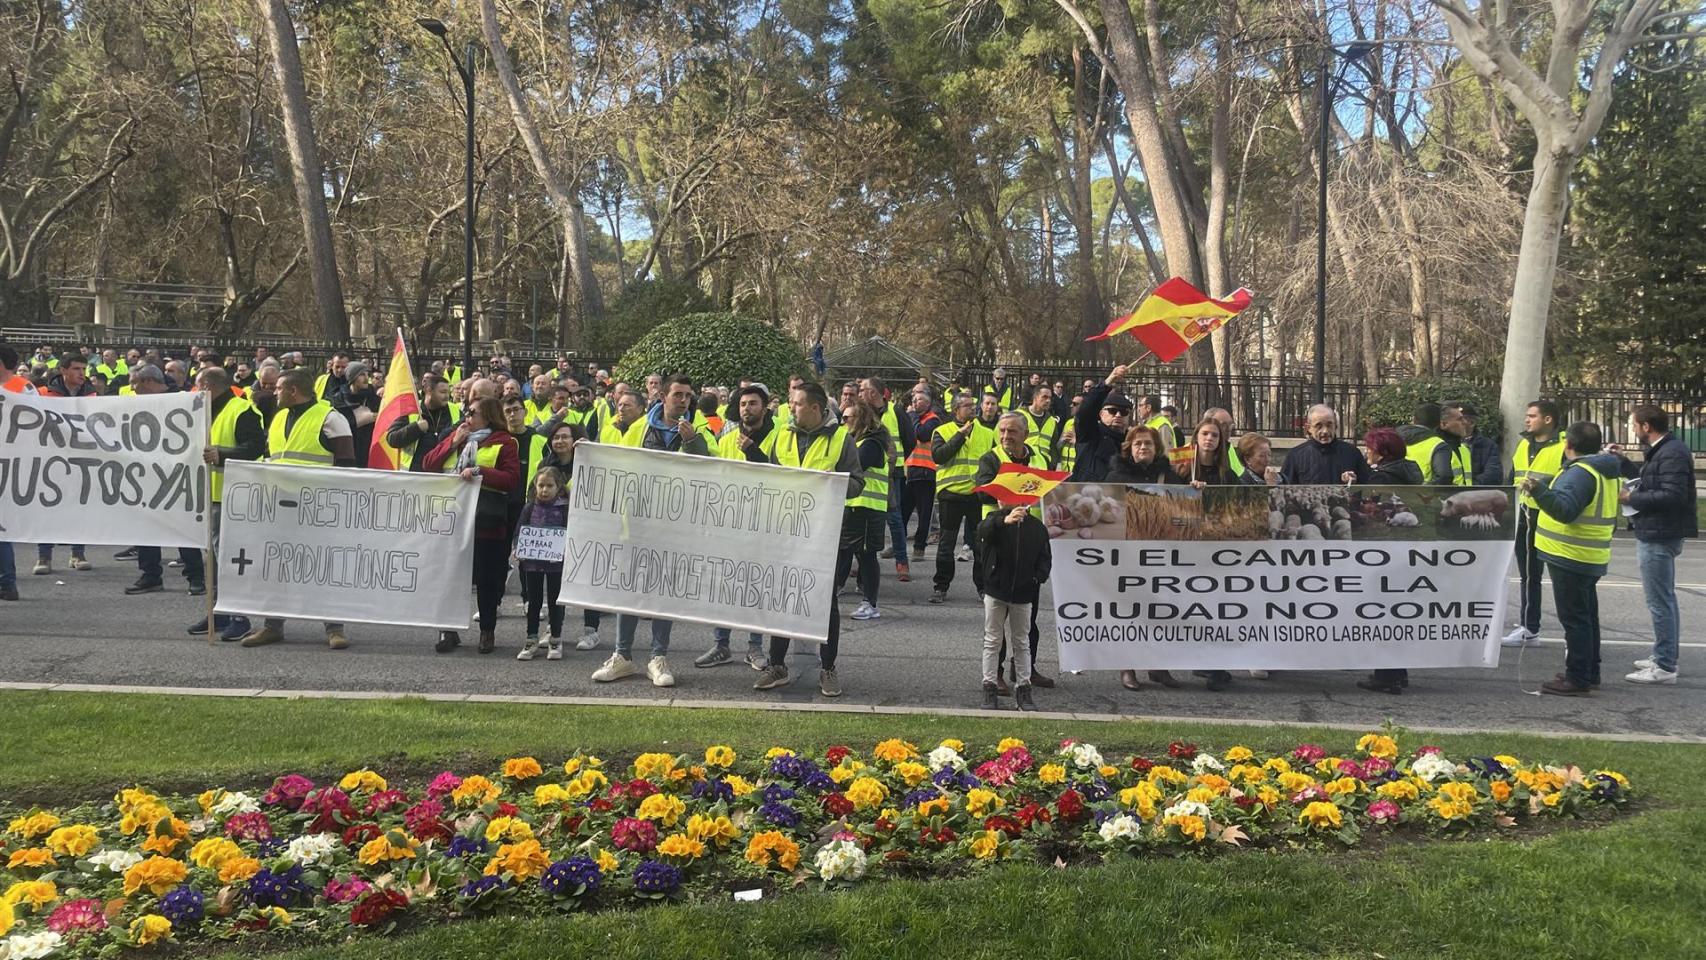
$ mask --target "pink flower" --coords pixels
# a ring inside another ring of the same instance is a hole
[[[1362,766],[1365,780],[1372,779],[1381,775],[1393,768],[1391,763],[1379,757],[1369,757],[1363,761]]]
[[[270,805],[280,805],[292,810],[297,809],[307,794],[314,789],[314,782],[298,774],[289,774],[277,779],[262,799],[262,803]]]
[[[1304,763],[1314,763],[1326,757],[1326,750],[1318,745],[1310,744],[1301,744],[1292,753],[1293,758]]]
[[[1310,786],[1298,792],[1291,797],[1291,804],[1300,805],[1313,801],[1320,800],[1324,801],[1331,799],[1320,786]]]
[[[395,789],[388,789],[374,794],[368,801],[364,808],[364,813],[369,816],[387,811],[393,807],[407,803],[407,796],[403,791]]]
[[[46,924],[49,930],[69,938],[83,933],[104,930],[109,925],[101,901],[96,899],[79,899],[65,902],[57,908],[47,917]]]
[[[273,838],[273,831],[269,819],[265,813],[258,811],[254,812],[234,814],[225,821],[224,830],[227,836],[236,840],[259,841],[267,840]]]
[[[1021,746],[1011,748],[1002,754],[1000,759],[1008,768],[1016,773],[1028,771],[1033,766],[1033,760],[1027,749]]]
[[[1440,747],[1434,746],[1421,746],[1416,752],[1416,756],[1431,754],[1443,753]]]
[[[359,898],[371,889],[371,885],[361,878],[352,876],[344,880],[333,880],[327,883],[324,889],[327,899],[334,903],[343,903],[353,901]]]
[[[428,798],[437,799],[449,794],[461,785],[463,779],[448,771],[443,771],[433,778],[427,789]]]
[[[1369,805],[1366,812],[1372,821],[1379,823],[1385,823],[1394,822],[1398,819],[1400,812],[1398,805],[1389,799],[1381,799]]]
[[[988,784],[995,786],[1004,786],[1010,784],[1014,778],[1014,772],[1000,760],[991,760],[977,767],[974,772],[978,778]]]
[[[616,821],[611,830],[613,844],[620,849],[643,853],[650,852],[657,844],[657,828],[651,821],[625,817]]]
[[[302,802],[301,812],[317,815],[308,829],[309,833],[338,832],[356,819],[348,795],[338,788],[328,787],[311,792]]]
[[[1369,775],[1365,767],[1353,760],[1341,760],[1337,766],[1337,772],[1342,776],[1353,777],[1360,780],[1366,779]]]

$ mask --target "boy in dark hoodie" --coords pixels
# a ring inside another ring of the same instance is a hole
[[[1522,492],[1531,495],[1537,506],[1535,549],[1546,565],[1552,581],[1557,615],[1564,629],[1566,644],[1565,672],[1541,686],[1541,693],[1565,696],[1587,696],[1600,683],[1600,628],[1597,603],[1597,584],[1608,568],[1612,537],[1619,511],[1620,465],[1617,455],[1600,452],[1602,443],[1599,426],[1588,422],[1573,423],[1565,433],[1564,465],[1548,489],[1532,476],[1521,482]]]
[[[1014,696],[1019,710],[1035,710],[1030,679],[1034,673],[1027,636],[1031,607],[1039,600],[1041,584],[1049,580],[1051,555],[1047,529],[1026,505],[1007,510],[999,510],[986,516],[977,528],[978,561],[981,566],[984,597],[984,634],[982,650],[982,708],[997,709],[1001,646],[1008,639],[1016,660]]]

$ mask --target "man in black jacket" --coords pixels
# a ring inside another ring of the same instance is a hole
[[[453,411],[450,402],[451,389],[447,381],[435,374],[427,374],[422,377],[421,410],[419,414],[411,414],[392,423],[387,432],[385,439],[390,446],[402,453],[408,470],[419,472],[425,456],[449,430],[455,427],[460,411]]]
[[[1473,484],[1479,486],[1501,486],[1504,478],[1504,467],[1501,450],[1497,441],[1490,437],[1480,434],[1478,430],[1479,409],[1471,405],[1465,404],[1459,407],[1466,421],[1465,446],[1469,448]]]
[[[1309,408],[1306,427],[1308,440],[1289,451],[1281,468],[1280,483],[1285,484],[1313,484],[1368,483],[1370,473],[1366,458],[1354,445],[1337,438],[1338,422],[1336,412],[1324,403]]]
[[[984,634],[982,648],[982,708],[996,710],[1003,638],[1011,640],[1017,662],[1014,695],[1019,710],[1034,710],[1030,680],[1033,666],[1026,634],[1031,612],[1039,598],[1041,584],[1049,579],[1051,563],[1050,545],[1046,528],[1025,506],[1016,506],[1011,509],[991,512],[978,527],[979,557],[984,585]]]
[[[1680,629],[1680,614],[1675,592],[1675,560],[1680,554],[1683,539],[1699,536],[1692,452],[1682,441],[1669,433],[1668,413],[1655,405],[1636,406],[1631,415],[1632,434],[1640,439],[1645,458],[1639,468],[1625,458],[1621,460],[1621,475],[1636,480],[1619,491],[1622,504],[1636,511],[1632,521],[1645,597],[1654,626],[1654,642],[1650,657],[1636,662],[1636,671],[1625,675],[1627,681],[1648,684],[1670,684],[1677,679]]]
[[[1105,479],[1123,443],[1130,421],[1132,405],[1124,396],[1112,395],[1115,385],[1127,375],[1129,367],[1123,364],[1115,367],[1101,384],[1096,384],[1085,393],[1083,402],[1074,416],[1076,459],[1069,482],[1098,482]]]

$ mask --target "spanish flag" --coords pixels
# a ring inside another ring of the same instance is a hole
[[[1039,502],[1044,495],[1067,479],[1069,472],[1042,470],[1018,463],[1006,463],[1001,466],[996,475],[990,482],[974,488],[974,492],[990,496],[1003,506],[1032,506]]]
[[[1210,298],[1185,280],[1174,276],[1160,285],[1129,315],[1114,320],[1101,334],[1088,338],[1092,342],[1106,339],[1129,331],[1164,363],[1169,363],[1181,356],[1195,343],[1247,308],[1253,300],[1248,289],[1240,288],[1224,299]]]
[[[420,410],[404,339],[400,327],[397,332],[393,355],[384,383],[382,406],[376,418],[368,459],[368,469],[405,470],[400,452],[385,442],[385,435],[393,424],[409,415],[418,415]]]
[[[1172,449],[1169,453],[1169,463],[1176,467],[1193,463],[1196,456],[1196,448],[1193,444]]]

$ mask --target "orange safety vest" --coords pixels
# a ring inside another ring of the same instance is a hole
[[[929,470],[933,472],[938,468],[932,454],[930,443],[924,437],[933,434],[934,426],[939,422],[939,418],[932,416],[918,423],[918,429],[922,435],[912,450],[905,459],[904,466],[908,468],[919,468]]]

